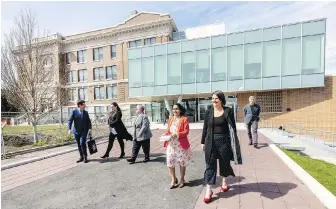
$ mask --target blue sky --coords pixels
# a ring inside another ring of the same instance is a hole
[[[62,1],[58,2],[1,2],[1,36],[12,27],[14,16],[18,14],[21,9],[29,6],[36,14],[39,27],[46,30],[50,34],[58,32],[63,35],[67,35],[112,26],[122,22],[127,18],[131,10],[135,9],[139,11],[155,12],[160,13],[170,13],[174,19],[179,30],[200,25],[209,24],[219,21],[226,23],[226,30],[230,32],[240,30],[256,28],[325,17],[327,20],[327,28],[326,69],[326,74],[336,74],[336,2],[81,2],[75,1],[71,2]]]

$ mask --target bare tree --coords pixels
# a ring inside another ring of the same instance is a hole
[[[14,26],[9,33],[5,35],[4,43],[1,49],[1,76],[3,91],[9,102],[17,107],[20,111],[25,112],[33,127],[34,133],[34,143],[38,141],[36,128],[39,115],[47,108],[55,104],[59,105],[61,96],[64,92],[60,89],[59,80],[60,71],[58,65],[59,55],[54,53],[53,49],[47,38],[39,36],[38,28],[35,16],[30,9],[26,9],[19,14],[14,20]]]

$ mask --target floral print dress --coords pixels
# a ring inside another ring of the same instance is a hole
[[[168,141],[167,152],[167,165],[168,167],[172,167],[183,166],[183,167],[187,166],[189,162],[192,158],[192,152],[190,148],[186,150],[182,149],[178,138],[172,138]],[[179,121],[179,119],[178,118],[174,118],[174,120],[170,128],[170,134],[177,134],[177,129]]]

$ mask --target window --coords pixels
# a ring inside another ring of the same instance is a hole
[[[114,65],[112,66],[110,66],[106,67],[106,79],[109,80],[115,80],[117,79],[117,75],[116,66]]]
[[[185,84],[195,83],[195,64],[196,60],[195,53],[193,52],[185,52],[187,53],[182,53],[182,83]]]
[[[130,41],[129,44],[129,48],[139,47],[141,44],[141,40],[133,40],[135,41]]]
[[[104,80],[105,77],[104,72],[104,68],[102,67],[98,67],[100,68],[96,68],[92,69],[94,70],[94,76],[93,74],[94,78],[93,76],[94,81],[100,81]]]
[[[148,38],[144,39],[144,43],[145,47],[147,45],[152,45],[156,44],[156,38],[154,37],[150,38]]]
[[[68,74],[68,83],[72,83],[76,82],[76,71],[69,71]]]
[[[77,101],[77,90],[75,89],[70,89],[68,90],[69,96],[69,101]]]
[[[117,99],[117,86],[107,86],[107,99]]]
[[[160,56],[155,56],[155,75],[155,85],[167,85],[167,66],[166,55],[162,55]]]
[[[141,87],[142,83],[141,78],[141,60],[139,59],[135,59],[133,60],[129,60],[129,83],[130,87]]]
[[[263,42],[263,68],[262,66],[263,72],[263,78],[265,77],[269,77],[280,76],[281,58],[281,41],[279,40],[274,40],[276,41]]]
[[[239,80],[243,79],[244,67],[244,52],[243,47],[241,44],[240,46],[236,46],[228,47],[228,58],[227,56],[228,62],[228,79],[231,80]]]
[[[77,63],[86,63],[87,61],[87,50],[79,50],[81,51],[77,51]]]
[[[103,59],[103,47],[98,47],[100,48],[94,48],[93,51],[93,60],[96,61],[102,61]]]
[[[225,81],[226,79],[226,61],[227,63],[226,56],[226,48],[215,48],[217,49],[212,49],[212,81]]]
[[[317,35],[315,36],[309,36],[303,37],[302,42],[303,46],[302,47],[302,74],[307,74],[318,73],[323,72],[324,69],[322,69],[323,65],[323,56],[324,50],[323,51],[324,44],[324,40],[323,42],[324,37],[321,35]]]
[[[105,98],[105,87],[95,87],[94,90],[94,99],[97,100],[104,100]]]
[[[261,45],[260,43],[256,43],[254,44],[249,44],[245,45],[245,56],[244,54],[245,62],[245,79],[253,79],[260,78],[261,76],[261,60],[262,54],[261,49]]]
[[[116,58],[116,45],[111,45],[111,57],[112,59]]]
[[[44,61],[42,62],[44,62],[44,66],[51,66],[52,64],[52,58],[50,56],[46,56],[48,57],[45,57]]]
[[[300,59],[301,51],[301,39],[299,38],[294,38],[290,39],[284,39],[282,45],[282,74],[283,76],[290,75],[299,75],[300,73],[300,68],[301,62],[300,64],[301,57]]]
[[[168,57],[168,85],[179,85],[180,83],[180,72],[181,68],[180,55],[178,54],[169,54]]]
[[[94,109],[95,114],[98,115],[105,115],[106,111],[106,110],[105,106],[95,106]]]
[[[66,64],[71,64],[71,53],[70,52],[65,54]]]
[[[83,70],[79,70],[78,73],[78,82],[87,82],[87,70],[85,69],[81,69]]]
[[[88,100],[88,88],[86,87],[82,88],[79,88],[78,91],[78,96],[79,100],[89,101]]]
[[[256,103],[260,105],[261,109],[261,112],[268,113],[278,113],[282,112],[282,91],[273,91],[271,92],[257,92],[256,101]]]
[[[199,50],[201,51],[197,51],[197,62],[196,69],[197,83],[202,83],[211,81],[210,80],[210,59],[209,50]]]
[[[141,64],[142,64],[141,68],[142,82],[142,86],[149,87],[154,86],[154,78],[153,74],[154,72],[154,68],[153,57],[149,57],[147,58],[142,58],[142,60]]]

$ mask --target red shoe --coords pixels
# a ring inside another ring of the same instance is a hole
[[[225,187],[227,188],[221,187],[221,192],[225,192],[229,191],[230,187],[229,189],[229,186]]]
[[[212,190],[209,198],[205,198],[202,200],[206,203],[209,203],[212,197],[213,193]]]

